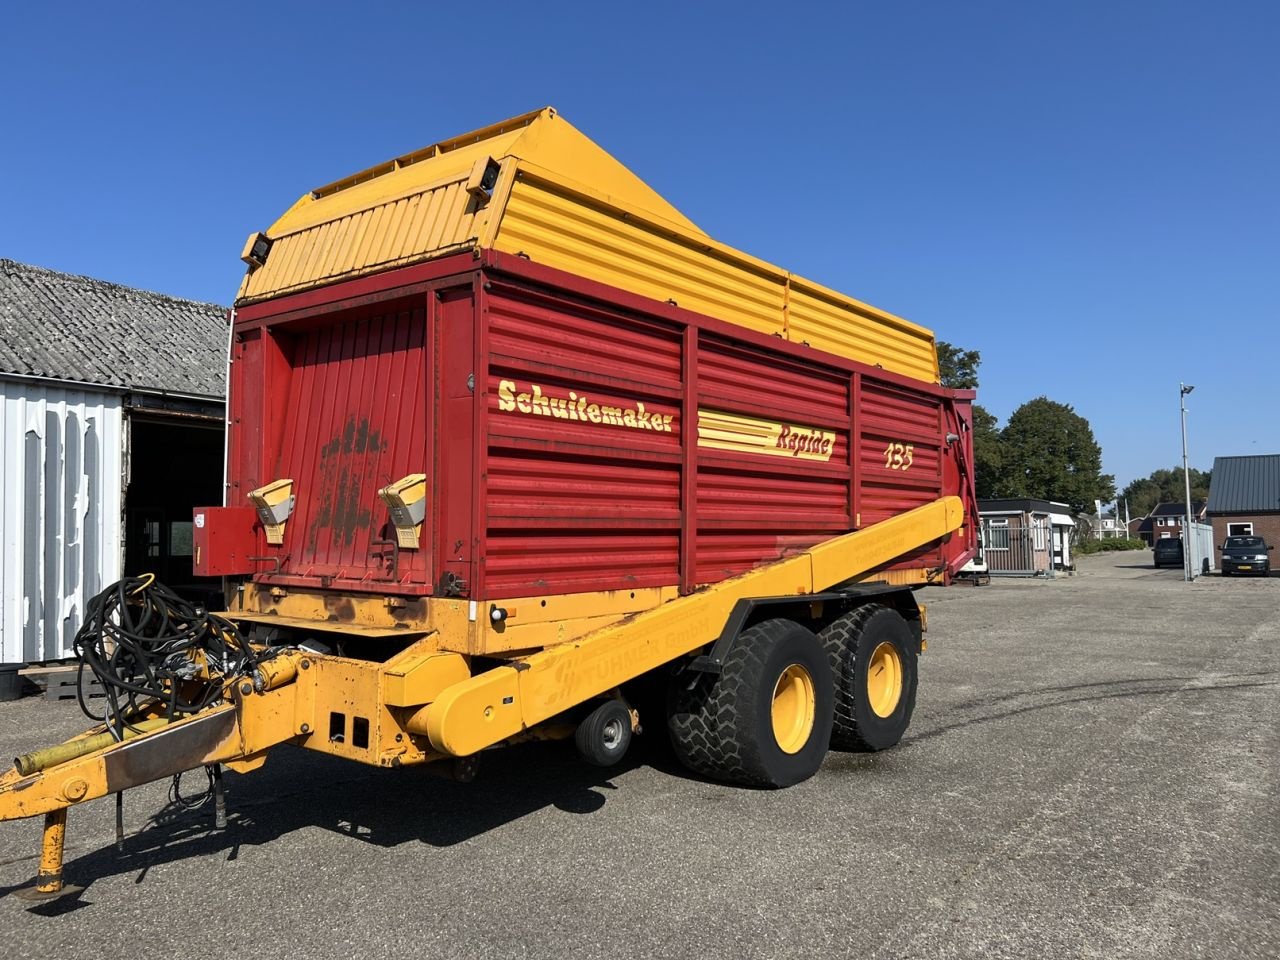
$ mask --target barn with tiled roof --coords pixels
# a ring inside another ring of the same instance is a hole
[[[149,570],[176,587],[199,594],[209,588],[193,578],[191,559],[192,506],[221,503],[224,402],[228,329],[226,308],[0,258],[0,665],[66,658],[90,597],[125,573]]]

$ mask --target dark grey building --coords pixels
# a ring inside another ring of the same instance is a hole
[[[1262,536],[1270,546],[1280,544],[1280,454],[1245,456],[1225,456],[1215,458],[1211,478],[1211,486],[1206,513],[1213,526],[1215,544],[1221,545],[1225,537],[1233,535],[1247,535]]]

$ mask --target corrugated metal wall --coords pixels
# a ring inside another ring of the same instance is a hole
[[[672,585],[678,578],[682,425],[680,421],[681,347],[677,331],[525,291],[494,289],[488,297],[487,459],[484,500],[486,551],[482,588],[494,597],[576,592],[614,587],[639,588]],[[660,416],[670,417],[669,429],[644,428]]]
[[[928,382],[936,381],[938,374],[935,345],[931,332],[697,234],[685,234],[647,224],[609,205],[600,204],[522,169],[508,200],[493,247],[502,252],[523,254],[540,263],[662,302],[674,300],[682,307],[763,333],[775,335]]]
[[[822,460],[800,460],[794,456],[764,456],[759,452],[731,452],[700,441],[697,464],[697,520],[695,582],[713,583],[851,529],[849,463],[849,376],[813,366],[801,366],[759,349],[704,336],[698,346],[698,408],[800,425],[829,432],[833,442]]]
[[[123,412],[120,396],[108,393],[0,380],[0,449],[3,453],[0,489],[0,663],[70,657],[72,640],[81,622],[86,600],[121,576]]]
[[[680,333],[662,324],[537,292],[491,284],[485,314],[489,367],[486,387],[488,451],[481,484],[485,568],[478,578],[480,596],[499,598],[676,584],[686,563],[691,585],[717,582],[854,528],[853,502],[860,498],[861,526],[869,525],[942,496],[941,398],[862,375],[860,409],[854,409],[853,378],[847,371],[789,359],[768,349],[705,333],[698,336],[694,359],[684,357]],[[688,430],[697,430],[688,462],[696,470],[689,503],[682,504],[682,442]],[[940,567],[944,559],[937,545],[911,553],[903,567]],[[670,429],[644,429],[643,419],[670,416]],[[696,395],[686,397],[685,367],[695,371]],[[684,522],[693,540],[686,559],[680,556]]]
[[[937,397],[874,381],[865,376],[858,413],[860,436],[857,453],[860,464],[859,514],[862,525],[870,525],[932,502],[943,495],[943,441],[942,404]],[[894,568],[941,567],[944,561],[943,548],[938,544],[907,553]]]
[[[412,473],[430,473],[426,428],[426,311],[423,297],[341,314],[333,325],[306,329],[287,339],[291,366],[280,451],[267,451],[267,464],[278,464],[271,478],[293,478],[298,505],[289,521],[286,573],[311,577],[331,577],[340,587],[383,578],[386,572],[374,544],[388,519],[377,489]],[[424,583],[428,575],[426,550],[401,553],[397,573],[400,582]]]
[[[765,264],[754,270],[749,262],[713,255],[705,237],[694,247],[679,237],[644,228],[612,210],[585,205],[579,197],[526,177],[515,186],[504,214],[495,248],[507,252],[524,251],[536,261],[664,302],[674,298],[682,307],[735,322],[755,331],[771,334],[783,332],[785,294],[783,277],[769,274]]]
[[[246,274],[238,299],[250,302],[309,287],[341,277],[353,277],[442,255],[472,244],[489,209],[478,206],[465,188],[466,173],[449,180],[330,221],[321,222],[276,238],[265,265]]]

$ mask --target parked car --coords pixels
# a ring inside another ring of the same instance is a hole
[[[1270,563],[1269,552],[1275,548],[1267,545],[1263,537],[1253,536],[1233,536],[1228,538],[1221,547],[1222,555],[1221,568],[1224,576],[1239,573],[1256,573],[1265,576],[1270,573]]]
[[[1154,566],[1158,568],[1162,566],[1173,566],[1180,567],[1184,564],[1183,546],[1180,538],[1164,538],[1156,541],[1154,545]]]

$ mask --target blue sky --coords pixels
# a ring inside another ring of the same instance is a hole
[[[1280,5],[1265,3],[1020,3],[571,4],[263,3],[252,5],[24,4],[7,11],[0,76],[6,95],[0,146],[0,256],[203,300],[230,302],[243,269],[237,257],[246,234],[267,225],[305,190],[426,143],[550,103],[718,239],[909,318],[983,355],[981,401],[1002,420],[1023,401],[1045,394],[1088,417],[1119,484],[1180,460],[1177,382],[1196,384],[1189,401],[1192,465],[1208,468],[1216,455],[1280,452],[1275,365],[1280,352]]]

